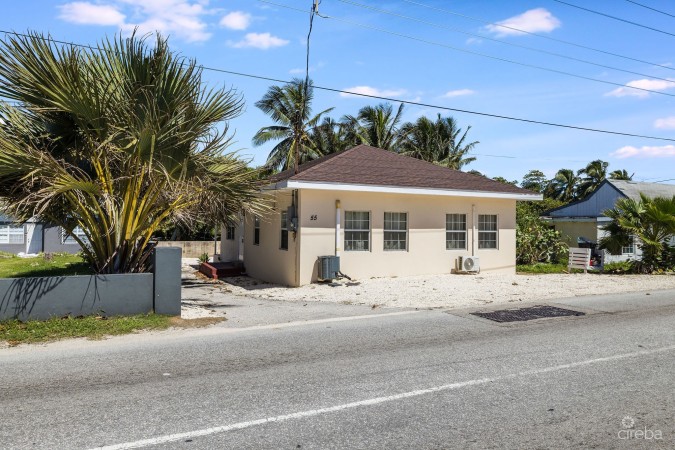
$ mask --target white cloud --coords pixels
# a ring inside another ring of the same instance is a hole
[[[251,15],[247,13],[240,11],[233,11],[222,17],[220,21],[220,25],[233,30],[243,30],[247,29],[250,24],[251,20]]]
[[[519,15],[500,21],[495,24],[487,25],[485,28],[490,32],[500,37],[514,35],[522,35],[522,32],[514,29],[516,29],[528,32],[550,32],[560,27],[561,23],[554,15],[544,8],[535,8],[527,11]]]
[[[67,3],[59,7],[61,12],[59,18],[72,23],[98,25],[115,25],[128,34],[136,28],[141,35],[158,31],[166,35],[171,35],[190,42],[199,42],[208,40],[212,35],[207,30],[208,26],[202,17],[212,13],[207,8],[209,0],[144,0],[140,2],[136,0],[115,0],[95,4],[87,2],[75,2]]]
[[[675,129],[675,116],[671,116],[669,117],[657,119],[654,123],[654,127],[660,129]]]
[[[407,91],[403,89],[393,89],[395,90],[379,89],[374,87],[368,86],[355,86],[353,87],[346,88],[343,90],[349,92],[341,92],[340,95],[342,97],[355,97],[354,93],[355,94],[360,94],[381,97],[397,97],[406,94]]]
[[[667,145],[663,146],[645,146],[641,147],[625,146],[610,154],[620,159],[635,157],[636,158],[652,158],[675,157],[675,145]]]
[[[628,96],[632,96],[642,98],[648,97],[650,93],[641,89],[646,89],[656,91],[666,91],[664,90],[675,88],[675,79],[671,79],[671,81],[650,79],[641,79],[628,82],[624,87],[620,87],[612,91],[605,94],[605,96],[621,97]],[[631,89],[631,87],[636,88],[640,89]]]
[[[272,35],[269,33],[249,33],[245,35],[244,39],[236,42],[228,41],[228,45],[235,48],[256,48],[265,50],[271,48],[287,45],[289,41]]]
[[[449,91],[442,96],[444,98],[451,98],[461,96],[471,95],[475,93],[476,92],[470,89],[458,89],[460,90],[455,90]]]
[[[125,15],[118,11],[114,6],[108,5],[99,5],[86,2],[72,2],[59,6],[60,12],[59,18],[68,22],[79,24],[106,26],[121,26],[125,20]]]

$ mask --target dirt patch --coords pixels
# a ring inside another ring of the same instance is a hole
[[[183,319],[179,317],[174,317],[170,319],[171,326],[178,328],[197,328],[210,326],[227,320],[225,317],[205,317],[189,319]]]

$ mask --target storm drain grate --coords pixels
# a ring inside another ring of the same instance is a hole
[[[501,323],[508,322],[525,321],[543,318],[571,316],[582,316],[586,313],[550,306],[540,306],[542,305],[524,308],[501,310],[489,312],[476,312],[470,314]]]

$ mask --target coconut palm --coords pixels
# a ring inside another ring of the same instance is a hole
[[[198,218],[211,221],[232,219],[242,208],[258,211],[256,173],[247,169],[245,162],[223,151],[229,146],[226,121],[241,113],[242,99],[233,91],[221,89],[205,90],[199,66],[170,52],[166,41],[160,37],[151,45],[135,36],[102,41],[97,48],[80,49],[73,46],[59,46],[45,36],[32,32],[25,37],[8,37],[0,43],[0,95],[17,103],[0,105],[0,202],[4,202],[8,213],[18,220],[36,219],[60,226],[80,244],[86,259],[99,274],[147,271],[153,233],[165,220],[188,221]],[[75,227],[82,228],[86,240],[73,233]]]
[[[399,137],[399,131],[398,126],[400,122],[404,106],[402,103],[394,114],[392,104],[384,103],[374,107],[367,106],[360,109],[357,116],[345,116],[341,119],[346,128],[352,132],[347,135],[348,140],[388,150],[396,150]]]
[[[585,168],[580,169],[577,173],[578,176],[585,175],[580,181],[578,188],[578,194],[579,198],[583,198],[587,196],[597,189],[597,188],[606,178],[606,171],[609,163],[601,160],[594,160],[588,164]]]
[[[613,209],[608,210],[603,213],[612,220],[604,229],[608,234],[600,240],[600,247],[606,249],[615,254],[620,254],[623,246],[629,245],[633,239],[637,239],[637,245],[642,249],[642,259],[639,265],[640,271],[651,272],[673,262],[667,260],[673,255],[673,250],[669,243],[675,235],[675,195],[671,198],[649,198],[642,194],[639,200],[627,198],[619,199]]]
[[[259,146],[272,141],[279,141],[270,152],[265,165],[270,170],[285,170],[316,158],[322,156],[310,138],[310,130],[314,128],[320,123],[322,115],[330,112],[333,108],[327,109],[312,117],[311,103],[313,98],[313,85],[311,79],[307,85],[304,80],[296,79],[282,86],[271,86],[260,101],[254,103],[257,107],[270,116],[277,124],[261,128],[253,137],[253,145]]]
[[[627,171],[624,169],[620,170],[615,170],[610,173],[609,178],[613,180],[623,180],[628,181],[632,180],[632,178],[634,174],[629,175]]]
[[[343,123],[336,121],[329,117],[325,117],[321,124],[310,130],[309,139],[317,152],[323,155],[327,155],[348,149],[355,144],[347,139],[347,131]]]
[[[462,129],[457,127],[455,119],[451,117],[443,118],[439,114],[434,122],[425,117],[420,117],[415,123],[407,123],[402,126],[400,131],[399,152],[403,154],[458,170],[476,159],[466,155],[480,142],[465,143],[470,126],[462,133]]]
[[[577,190],[580,179],[572,169],[560,169],[546,187],[545,191],[546,197],[557,199],[566,202],[574,200],[577,195]]]

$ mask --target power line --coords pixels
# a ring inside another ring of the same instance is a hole
[[[577,5],[573,4],[560,0],[553,0],[553,1],[575,8],[599,15],[619,21],[650,30],[675,37],[675,34],[662,30],[645,25],[625,19],[610,15],[605,13],[590,9]]]
[[[671,142],[675,142],[675,138],[668,138],[645,135],[570,125],[524,118],[449,107],[444,106],[389,97],[367,94],[322,86],[314,85],[314,89],[387,101],[395,103],[400,103],[428,108],[493,118],[569,129],[613,135],[655,140]],[[279,83],[288,83],[291,81],[271,77],[224,69],[198,65],[200,69],[214,72]],[[100,51],[102,49],[72,42],[59,41],[62,43],[76,47],[84,47]],[[0,33],[29,37],[29,35],[10,31],[0,30]],[[48,38],[35,36],[44,40]]]
[[[637,2],[632,0],[625,0],[628,2],[636,5],[653,11],[661,14],[669,16],[675,18],[675,15],[666,12]]]
[[[445,29],[458,33],[491,41],[506,45],[553,56],[594,66],[617,71],[664,81],[675,84],[674,80],[654,76],[602,64],[587,60],[542,49],[527,46],[502,40],[479,34],[472,33],[467,31],[452,27],[443,25],[409,16],[382,9],[348,0],[337,0],[340,2],[384,14],[420,23],[438,28]]]
[[[395,36],[449,49],[482,57],[512,64],[567,76],[619,87],[624,88],[637,90],[666,96],[675,97],[675,94],[671,94],[664,92],[608,81],[564,71],[522,62],[465,49],[400,33],[361,23],[333,16],[321,16],[324,18],[333,20]],[[284,8],[305,14],[307,12],[300,9],[286,5],[277,3],[267,0],[257,0],[260,2]]]
[[[675,71],[675,68],[668,66],[639,59],[584,45],[556,38],[506,25],[492,22],[452,11],[411,0],[400,0],[407,3],[452,15],[474,21],[480,23],[514,31],[567,45],[608,55],[661,68]]]

